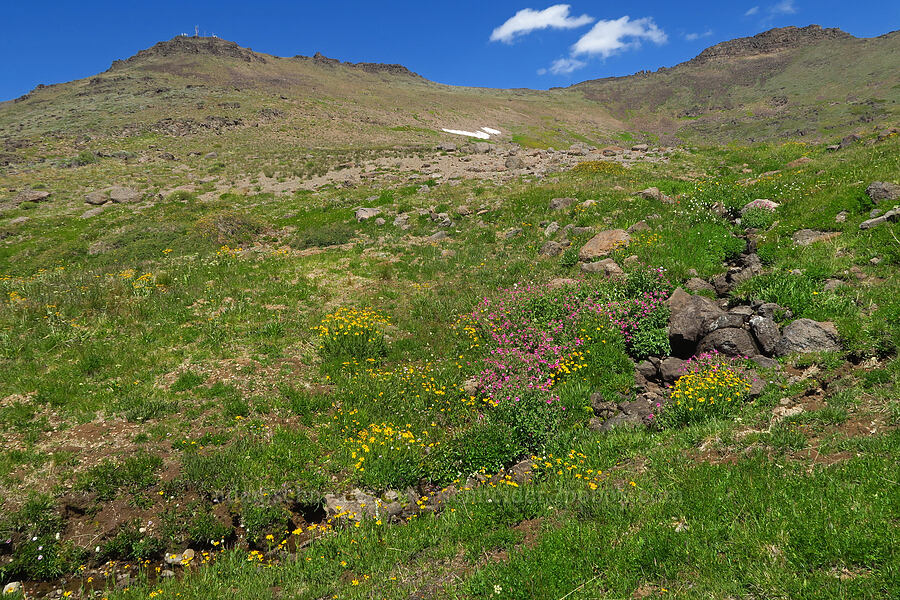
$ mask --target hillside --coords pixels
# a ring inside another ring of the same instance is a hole
[[[97,77],[43,88],[0,107],[0,579],[3,598],[411,600],[726,598],[900,598],[900,478],[900,133],[896,119],[895,34],[868,41],[816,27],[778,30],[718,45],[672,69],[546,91],[455,88],[428,81],[401,66],[265,55],[217,38],[174,38],[116,63]],[[448,134],[444,129],[481,131],[479,140]]]

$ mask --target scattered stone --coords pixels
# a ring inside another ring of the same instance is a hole
[[[808,229],[802,229],[793,234],[792,239],[796,245],[806,246],[816,242],[825,241],[832,239],[840,235],[840,232],[825,232]]]
[[[99,190],[93,191],[85,195],[85,202],[88,204],[98,206],[102,205],[110,201],[109,196],[108,190]]]
[[[778,406],[773,409],[773,422],[778,422],[784,419],[796,416],[804,412],[803,406],[799,404],[795,406]]]
[[[443,240],[449,238],[449,234],[445,231],[439,231],[431,235],[426,238],[426,241],[430,243],[435,243]]]
[[[195,551],[189,548],[181,553],[165,553],[164,560],[167,564],[174,565],[180,565],[188,563],[195,558]]]
[[[440,227],[450,227],[453,225],[452,221],[447,213],[437,213],[431,212],[430,215],[432,222],[436,223]]]
[[[752,361],[757,364],[760,368],[767,369],[774,369],[779,367],[780,365],[777,360],[763,355],[758,355],[751,358]]]
[[[17,195],[13,200],[14,204],[18,205],[25,202],[38,203],[47,201],[51,195],[50,191],[40,190],[24,190]]]
[[[787,318],[791,318],[792,314],[789,310],[775,303],[762,303],[757,309],[757,314],[763,317],[774,320],[776,317],[780,318],[784,317]]]
[[[623,153],[624,149],[620,147],[614,146],[608,146],[601,151],[602,155],[606,157],[613,157]]]
[[[462,387],[465,392],[471,396],[477,394],[479,387],[478,381],[475,377],[467,379],[463,384]]]
[[[763,209],[771,211],[775,211],[780,205],[772,200],[766,199],[756,199],[747,203],[740,211],[742,215],[752,209]]]
[[[21,216],[13,219],[9,221],[9,225],[16,225],[24,223],[30,220],[30,218],[26,216]]]
[[[544,231],[545,237],[549,237],[555,234],[560,228],[559,224],[554,221],[547,225]]]
[[[680,377],[681,373],[680,371],[685,361],[676,357],[669,356],[661,361],[659,367],[659,374],[663,381],[667,383],[672,383]]]
[[[877,265],[881,263],[882,261],[883,260],[879,257],[874,257],[868,262],[873,265]]]
[[[579,205],[583,208],[588,208],[597,204],[597,202],[596,201],[592,199],[588,199]]]
[[[575,198],[552,198],[549,204],[550,210],[561,210],[567,208],[572,205],[579,201]]]
[[[730,293],[732,286],[728,278],[727,274],[721,274],[714,277],[711,281],[711,283],[717,295],[721,297],[727,296]]]
[[[607,278],[616,279],[624,277],[624,272],[615,261],[609,258],[608,258],[595,262],[589,262],[581,264],[581,271],[585,273],[592,273],[601,274],[607,277]]]
[[[160,154],[160,158],[164,160],[174,161],[176,158],[172,153],[166,152],[164,152]]]
[[[802,318],[794,321],[784,327],[781,338],[776,344],[774,350],[775,355],[780,357],[795,353],[804,353],[840,350],[837,328],[830,322],[818,322],[810,319]]]
[[[844,149],[849,147],[860,140],[861,140],[861,136],[854,134],[843,137],[839,145],[839,149]]]
[[[379,217],[375,219],[375,224],[378,226],[382,226],[386,224],[386,220],[383,218],[381,217]]]
[[[586,261],[603,257],[616,248],[627,246],[630,242],[630,236],[623,229],[612,229],[603,231],[597,234],[584,245],[579,252],[579,260]]]
[[[648,231],[652,228],[647,224],[645,220],[641,220],[629,227],[626,232],[630,234],[638,232]]]
[[[739,305],[731,308],[728,312],[733,315],[739,315],[743,321],[748,322],[750,317],[755,314],[753,308],[749,306],[745,305]]]
[[[770,356],[774,353],[776,345],[781,337],[778,325],[771,319],[756,315],[751,317],[749,322],[752,333],[763,354]]]
[[[801,157],[797,159],[786,164],[786,168],[795,168],[802,165],[810,163],[813,160],[808,157]]]
[[[455,152],[457,149],[457,145],[453,143],[445,142],[437,145],[437,150],[441,151],[450,152]]]
[[[574,156],[583,156],[588,154],[590,147],[586,144],[582,142],[575,142],[568,148],[567,154]]]
[[[627,266],[633,265],[639,262],[639,257],[636,255],[630,255],[623,260],[623,264]]]
[[[661,198],[662,194],[658,188],[654,187],[650,187],[636,193],[636,195],[642,198],[655,200],[659,200]]]
[[[509,170],[514,170],[521,169],[525,167],[524,161],[520,158],[516,156],[511,156],[506,159],[505,163],[505,167]]]
[[[632,152],[644,152],[648,151],[648,145],[646,144],[636,144],[631,147]]]
[[[206,159],[214,159],[218,157],[218,156],[217,152],[213,151],[205,154],[204,157]]]
[[[577,280],[570,278],[554,278],[548,282],[548,288],[553,289],[558,289],[565,286],[572,285],[578,285],[580,282]]]
[[[163,578],[171,578],[175,576],[175,572],[169,569],[165,569],[160,572],[160,576]]]
[[[875,218],[882,215],[884,211],[881,210],[876,208],[877,209],[872,209],[869,214],[870,219],[871,218]]]
[[[900,208],[895,208],[888,211],[883,214],[867,220],[860,224],[860,229],[864,230],[869,229],[890,221],[893,222],[900,220]]]
[[[355,213],[355,217],[358,222],[360,222],[379,216],[382,212],[380,208],[375,207],[369,208],[362,207],[356,209]]]
[[[705,323],[721,316],[724,311],[712,300],[702,296],[689,294],[678,287],[667,301],[670,310],[669,325],[669,338],[674,354],[678,356],[690,356],[704,332]]]
[[[472,145],[473,151],[478,154],[485,154],[493,152],[493,145],[486,142],[477,142]]]
[[[889,182],[872,182],[866,189],[866,193],[874,202],[878,203],[884,200],[892,201],[900,199],[900,185]]]
[[[695,293],[702,291],[705,291],[715,293],[715,288],[709,283],[701,279],[696,277],[692,277],[686,282],[684,287],[688,290]]]
[[[733,328],[722,328],[714,331],[702,339],[697,347],[697,353],[709,352],[714,350],[729,356],[753,356],[759,353],[756,348],[754,343],[747,331],[743,329]]]
[[[515,237],[522,233],[522,228],[512,228],[502,233],[502,237],[505,239],[510,239]]]
[[[91,218],[100,214],[104,211],[105,207],[99,206],[88,210],[81,215],[80,216],[81,219],[87,219]]]
[[[659,371],[658,366],[649,360],[644,360],[637,364],[635,368],[642,375],[647,379],[653,379],[657,378]]]
[[[835,218],[835,222],[840,223],[842,223],[846,221],[848,214],[846,211],[841,211],[841,212],[837,214]]]
[[[138,191],[131,188],[119,186],[112,186],[108,192],[110,201],[117,203],[134,203],[140,201],[142,198],[142,194]]]
[[[845,286],[847,284],[842,280],[834,278],[826,279],[823,289],[827,292],[833,292],[840,288]]]
[[[394,218],[393,224],[394,226],[404,230],[409,229],[409,215],[405,213],[401,213]]]
[[[459,205],[461,206],[457,207],[456,212],[459,216],[467,216],[471,214],[472,214],[472,212],[470,208],[466,205]]]
[[[552,257],[560,255],[571,243],[567,240],[559,242],[553,241],[548,241],[539,249],[539,255]]]

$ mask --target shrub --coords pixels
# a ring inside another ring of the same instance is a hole
[[[741,225],[748,229],[767,229],[775,222],[775,211],[762,207],[751,207],[741,217]]]
[[[740,360],[727,357],[714,352],[696,356],[687,361],[681,368],[681,374],[670,391],[670,398],[658,415],[657,424],[661,427],[670,427],[703,421],[715,417],[722,417],[730,414],[745,397],[750,388],[750,379],[742,368]]]
[[[241,525],[245,529],[248,541],[252,544],[261,544],[265,538],[273,542],[276,535],[280,542],[289,522],[290,514],[281,504],[269,503],[258,503],[247,501],[241,507],[240,513]]]
[[[629,346],[629,354],[634,360],[639,361],[643,360],[651,356],[665,356],[671,353],[671,348],[669,340],[668,329],[664,327],[660,328],[653,328],[639,327],[632,337]]]
[[[539,452],[557,432],[562,419],[562,412],[566,410],[555,397],[548,397],[533,390],[529,390],[501,400],[488,411],[488,418],[492,421],[507,426],[514,433],[514,443],[531,452]]]
[[[161,539],[140,531],[140,522],[133,520],[122,525],[114,537],[103,545],[103,554],[110,558],[118,558],[130,560],[141,560],[155,556],[164,550],[164,545]]]
[[[386,344],[383,329],[389,322],[386,316],[371,309],[342,308],[326,315],[314,330],[319,334],[320,350],[323,357],[334,358],[348,358],[362,359],[379,357],[386,353]]]
[[[134,493],[151,486],[158,482],[158,478],[154,473],[162,467],[162,459],[141,450],[118,464],[109,459],[83,473],[76,485],[76,489],[96,492],[99,500],[113,500],[121,488],[125,488]]]
[[[437,482],[445,483],[457,478],[464,478],[476,472],[494,473],[510,465],[524,453],[525,448],[517,443],[516,432],[505,423],[480,420],[477,424],[458,433],[448,442],[439,446],[429,455],[428,470],[430,479]]]
[[[206,216],[197,221],[194,227],[196,232],[202,237],[221,245],[241,245],[250,243],[256,235],[262,231],[264,227],[263,223],[253,216],[230,210],[232,211],[223,211]]]

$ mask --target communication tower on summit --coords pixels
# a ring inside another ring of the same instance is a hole
[[[195,25],[195,28],[194,37],[199,37],[199,26],[197,25]]]

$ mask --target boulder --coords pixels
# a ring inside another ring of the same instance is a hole
[[[647,199],[658,200],[661,198],[662,194],[658,188],[654,187],[650,187],[638,192],[637,191],[637,196]]]
[[[659,371],[662,380],[667,383],[671,383],[677,380],[681,374],[680,370],[682,367],[685,361],[676,357],[671,357],[671,356],[664,359],[660,362]]]
[[[139,202],[142,198],[142,194],[138,191],[131,188],[120,186],[114,186],[109,189],[109,200],[115,203],[132,203]]]
[[[450,152],[455,152],[457,149],[457,145],[453,143],[448,142],[444,142],[437,146],[437,150],[441,151]]]
[[[101,206],[96,207],[88,210],[79,216],[82,219],[88,219],[98,215],[102,213],[105,207]]]
[[[727,274],[721,274],[714,277],[711,281],[711,283],[717,295],[721,297],[727,296],[730,292],[732,288],[732,285]]]
[[[648,145],[646,144],[636,144],[631,147],[632,152],[644,152],[648,151]]]
[[[486,142],[477,142],[472,145],[473,152],[480,154],[485,154],[493,152],[493,145]]]
[[[776,316],[780,319],[783,317],[787,318],[791,318],[792,314],[790,310],[783,307],[775,303],[768,302],[770,303],[764,303],[757,307],[756,312],[761,316],[774,320]]]
[[[839,145],[839,149],[844,149],[849,147],[860,140],[861,140],[861,136],[857,134],[853,134],[843,137]]]
[[[629,227],[626,232],[630,234],[638,232],[648,231],[652,228],[647,224],[645,220],[641,220]]]
[[[696,295],[691,295],[678,287],[668,299],[668,305],[670,309],[669,326],[669,338],[674,353],[679,356],[690,356],[693,352],[695,346],[705,332],[705,323],[714,320],[723,314],[722,309],[711,299]]]
[[[771,319],[756,315],[750,318],[750,327],[754,337],[763,354],[770,356],[774,353],[776,345],[781,336],[777,323]]]
[[[99,206],[104,204],[110,201],[109,196],[109,190],[96,190],[89,193],[85,195],[85,202],[90,205]]]
[[[25,202],[38,203],[48,201],[51,194],[51,192],[43,190],[23,190],[14,198],[13,202],[17,205]]]
[[[562,254],[566,247],[570,245],[570,241],[566,240],[561,242],[552,241],[548,241],[539,249],[539,255],[552,257]]]
[[[892,201],[900,199],[900,185],[889,182],[873,182],[866,188],[866,192],[870,199],[877,203],[885,200]]]
[[[742,215],[748,211],[756,208],[774,211],[779,207],[779,204],[769,199],[756,199],[744,205],[740,211]]]
[[[728,356],[753,356],[759,353],[749,333],[745,330],[741,328],[724,328],[715,330],[700,341],[697,347],[697,353],[717,351]]]
[[[613,250],[619,247],[627,246],[630,241],[630,237],[627,232],[621,229],[604,230],[593,237],[583,246],[579,252],[579,260],[586,261],[603,257]]]
[[[659,375],[658,365],[649,360],[643,360],[635,366],[636,371],[649,380],[656,379]]]
[[[706,321],[703,325],[703,333],[706,335],[720,329],[733,328],[741,328],[744,324],[744,315],[729,312],[715,318]]]
[[[393,221],[394,226],[404,230],[409,229],[409,215],[405,213],[400,213],[402,214],[397,215]]]
[[[561,210],[567,208],[572,205],[579,201],[575,198],[554,198],[550,200],[549,206],[550,210]]]
[[[612,279],[618,279],[624,277],[624,272],[615,261],[609,258],[594,262],[583,263],[581,266],[581,271],[585,273],[598,273]]]
[[[505,162],[505,166],[508,170],[512,170],[521,169],[525,167],[524,161],[520,158],[516,156],[509,156]]]
[[[784,327],[781,339],[776,343],[774,351],[775,355],[780,357],[796,353],[805,353],[840,350],[837,328],[830,322],[818,322],[810,319],[802,318],[794,321]]]
[[[684,288],[692,292],[696,292],[705,291],[715,293],[715,288],[709,283],[697,277],[692,277],[685,283]]]
[[[364,207],[356,208],[355,214],[356,220],[360,222],[379,216],[382,212],[380,208],[375,207],[369,208]]]
[[[545,229],[544,232],[545,237],[549,237],[553,235],[558,231],[559,231],[560,227],[558,223],[554,221],[548,224]]]
[[[811,162],[812,159],[808,157],[801,157],[797,159],[786,164],[786,168],[794,168]]]
[[[511,239],[517,236],[523,232],[522,228],[512,228],[505,231],[500,235],[505,239]]]
[[[806,246],[816,242],[829,240],[840,235],[840,232],[825,232],[808,229],[803,229],[796,232],[791,236],[795,244],[802,246]]]
[[[893,222],[900,220],[900,208],[895,208],[884,213],[869,219],[860,224],[860,229],[864,230],[869,229],[890,221]]]

